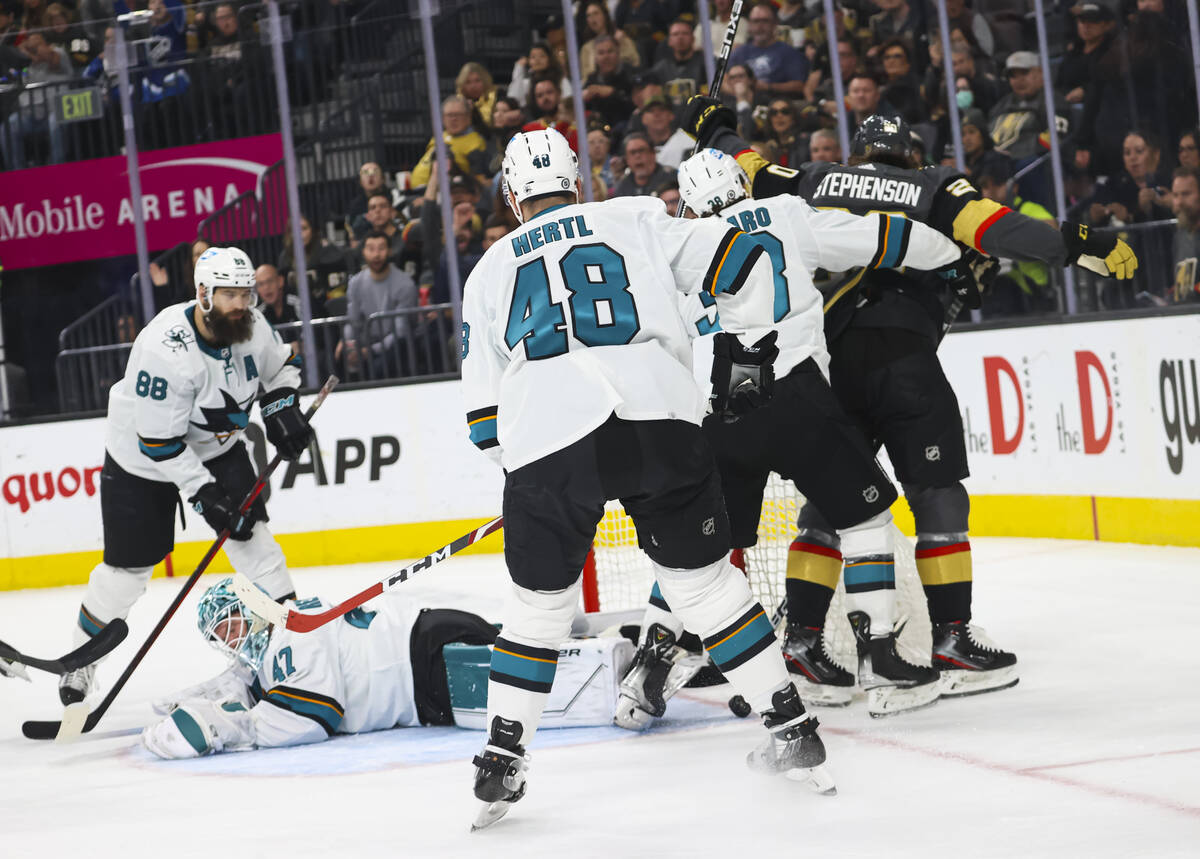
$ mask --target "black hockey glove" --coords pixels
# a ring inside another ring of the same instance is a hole
[[[1093,232],[1087,225],[1071,222],[1063,222],[1061,232],[1067,252],[1067,264],[1076,264],[1104,277],[1113,277],[1117,279],[1131,279],[1138,266],[1137,257],[1127,243],[1113,234]]]
[[[971,266],[965,254],[955,262],[942,266],[934,271],[943,280],[959,301],[968,308],[977,310],[981,305],[981,293],[983,286],[977,282]]]
[[[250,539],[254,523],[253,507],[246,513],[239,512],[237,503],[229,497],[218,483],[211,482],[201,487],[188,501],[192,506],[218,534],[228,528],[230,539],[245,541]]]
[[[714,358],[711,376],[713,388],[711,399],[713,413],[721,415],[726,422],[732,422],[757,407],[764,405],[772,397],[774,378],[773,363],[779,353],[776,343],[778,332],[773,330],[749,347],[743,346],[736,336],[725,332],[718,333],[714,338]]]
[[[264,395],[260,400],[260,410],[264,421],[267,438],[276,448],[282,457],[290,461],[297,460],[308,447],[313,437],[313,432],[299,407],[298,393],[292,388],[279,388]]]
[[[696,139],[698,148],[704,148],[710,145],[718,130],[725,128],[737,132],[737,117],[735,112],[718,99],[705,96],[697,95],[688,100],[684,108],[681,123],[681,128]]]

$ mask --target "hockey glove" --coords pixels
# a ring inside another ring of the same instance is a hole
[[[953,293],[958,301],[970,309],[978,309],[981,305],[981,295],[982,285],[977,282],[969,261],[965,255],[954,262],[936,269],[935,273],[943,280]]]
[[[749,347],[743,346],[736,336],[725,332],[718,333],[714,338],[714,358],[711,376],[713,388],[711,400],[713,413],[721,415],[727,423],[736,421],[740,416],[766,403],[772,395],[774,379],[773,362],[779,353],[776,343],[778,332],[773,330]]]
[[[2,658],[0,658],[0,677],[18,677],[32,683],[32,681],[28,675],[23,664],[18,662]]]
[[[253,748],[255,741],[254,724],[249,712],[240,701],[227,701],[220,703],[205,701],[193,701],[174,709],[166,718],[145,728],[142,735],[143,745],[154,754],[163,759],[186,759],[219,752]]]
[[[734,111],[725,105],[718,99],[697,95],[691,98],[684,107],[681,126],[685,131],[696,139],[698,148],[708,147],[719,129],[725,128],[736,131],[737,127],[737,117]]]
[[[1066,262],[1076,264],[1104,277],[1114,277],[1118,279],[1131,279],[1138,266],[1137,257],[1127,243],[1114,235],[1094,233],[1083,223],[1063,222],[1061,231],[1068,255]]]
[[[279,388],[264,395],[260,400],[260,410],[264,421],[267,438],[276,448],[282,457],[290,461],[296,461],[308,447],[313,437],[313,432],[299,407],[298,393],[292,388]]]
[[[230,539],[245,541],[250,539],[254,524],[253,507],[245,513],[240,512],[237,505],[216,482],[211,482],[201,487],[188,501],[192,506],[218,534],[228,528]]]

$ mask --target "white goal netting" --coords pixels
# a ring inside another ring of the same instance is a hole
[[[635,527],[618,502],[610,502],[599,525],[593,547],[596,592],[601,612],[644,608],[654,581],[650,561],[638,547]],[[784,597],[788,550],[796,535],[796,521],[803,499],[792,483],[772,473],[765,489],[757,545],[744,551],[750,586],[770,616],[774,614]],[[904,625],[899,638],[899,648],[911,661],[928,666],[931,643],[931,628],[915,561],[912,541],[895,529],[896,617]],[[857,662],[852,633],[846,615],[844,586],[839,582],[827,617],[825,631],[826,646],[833,658],[852,671]]]

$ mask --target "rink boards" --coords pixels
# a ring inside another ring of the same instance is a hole
[[[1200,372],[1200,314],[1052,325],[950,334],[940,349],[943,368],[958,394],[971,470],[971,528],[974,535],[1055,537],[1200,546]],[[294,567],[398,559],[423,555],[500,512],[500,471],[469,442],[457,381],[334,393],[316,419],[320,455],[278,469],[270,484],[271,525]],[[0,428],[0,589],[83,583],[102,547],[97,474],[104,458],[102,418]],[[177,576],[189,573],[213,537],[198,515],[191,514],[172,558]],[[259,424],[252,422],[246,436],[256,463],[263,465],[269,456]],[[894,509],[900,526],[911,533],[911,517],[903,501]],[[500,551],[502,540],[491,536],[477,550]],[[222,554],[212,569],[229,569]]]

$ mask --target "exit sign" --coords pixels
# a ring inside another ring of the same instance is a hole
[[[74,122],[100,118],[103,114],[103,96],[102,91],[98,86],[86,89],[74,90],[59,93],[59,97],[56,102],[57,119],[61,122]]]

